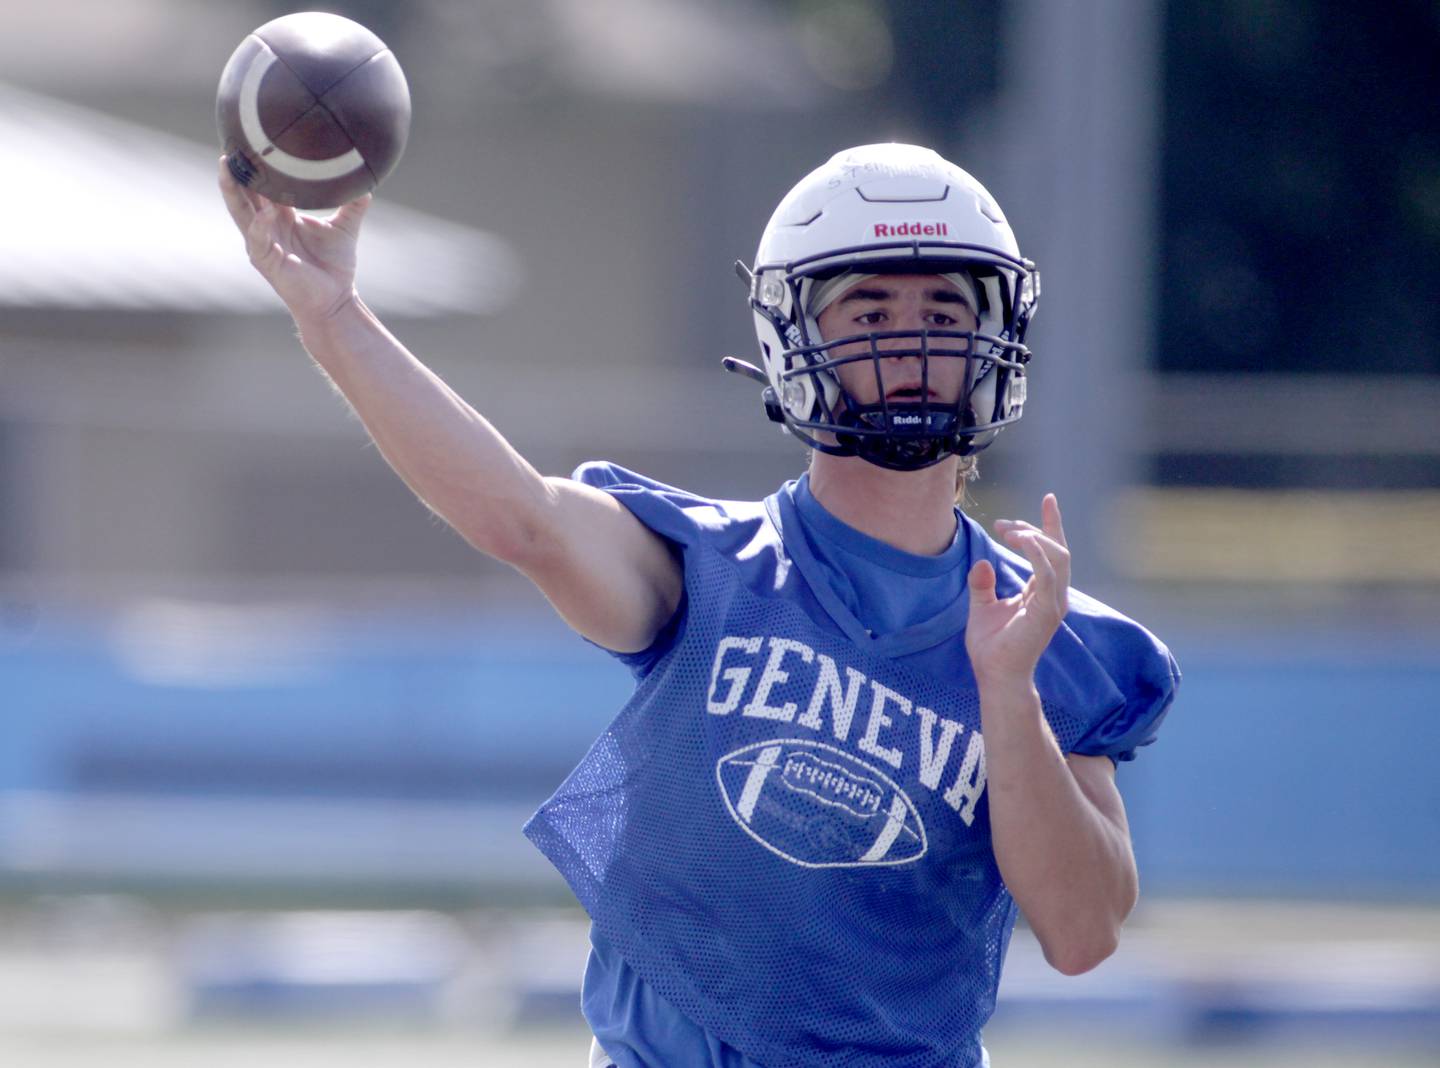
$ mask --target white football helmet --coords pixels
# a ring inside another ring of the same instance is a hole
[[[1025,396],[1025,365],[1031,355],[1021,342],[1039,296],[1039,276],[1033,263],[1021,257],[1013,233],[995,201],[978,181],[931,150],[910,145],[882,144],[845,149],[799,182],[780,203],[763,232],[753,268],[736,267],[748,285],[764,371],[731,357],[724,366],[764,382],[767,414],[813,448],[836,455],[856,455],[887,468],[914,471],[953,455],[970,455],[988,446],[1002,427],[1021,418]],[[815,291],[827,280],[846,273],[963,275],[974,281],[977,330],[882,331],[822,339],[816,322]],[[881,358],[920,357],[923,376],[933,358],[966,359],[964,386],[955,402],[894,400],[862,404],[843,389],[834,369],[845,362],[870,361],[879,377]]]

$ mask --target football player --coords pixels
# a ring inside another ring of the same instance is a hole
[[[872,144],[839,153],[786,195],[764,231],[753,267],[740,268],[759,337],[759,366],[727,361],[760,382],[765,413],[812,449],[809,471],[760,502],[713,500],[598,461],[565,478],[540,476],[493,428],[390,335],[354,292],[355,247],[367,200],[344,206],[328,221],[300,217],[235,185],[222,167],[221,188],[253,262],[293,312],[304,345],[349,399],[386,458],[421,498],[474,546],[526,573],[577,632],[615,654],[636,676],[635,694],[525,829],[561,872],[593,920],[581,1005],[595,1035],[591,1065],[642,1066],[973,1068],[989,1062],[981,1042],[1016,913],[1023,912],[1050,964],[1072,975],[1108,957],[1137,895],[1136,871],[1114,767],[1152,739],[1179,682],[1169,651],[1141,626],[1069,587],[1070,563],[1057,499],[1048,494],[1036,522],[1000,521],[994,538],[956,507],[956,491],[977,454],[1022,414],[1030,356],[1023,337],[1039,296],[1038,276],[992,197],[972,176],[923,147]]]

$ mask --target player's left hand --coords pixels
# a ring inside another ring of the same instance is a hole
[[[997,520],[996,531],[1006,545],[1023,553],[1034,571],[1022,590],[1009,598],[997,599],[995,570],[988,560],[974,564],[969,575],[969,612],[965,644],[979,684],[1031,684],[1035,667],[1068,610],[1070,562],[1057,496],[1047,493],[1042,503],[1042,527],[1020,520]]]

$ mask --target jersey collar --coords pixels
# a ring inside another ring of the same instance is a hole
[[[951,640],[965,629],[968,610],[968,594],[963,588],[959,598],[932,617],[892,633],[879,634],[869,631],[832,589],[826,578],[824,565],[817,559],[794,499],[795,483],[789,482],[765,500],[767,513],[780,535],[784,549],[828,617],[853,644],[876,655],[893,658],[920,652]],[[959,512],[957,537],[966,539],[968,557],[973,558],[977,544],[972,524]]]

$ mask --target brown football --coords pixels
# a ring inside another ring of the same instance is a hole
[[[305,12],[280,17],[259,27],[240,44],[221,73],[216,102],[217,123],[229,170],[238,182],[280,203],[306,209],[330,209],[357,198],[376,187],[400,160],[407,139],[411,112],[409,89],[397,59],[378,36],[354,21],[329,13]]]

